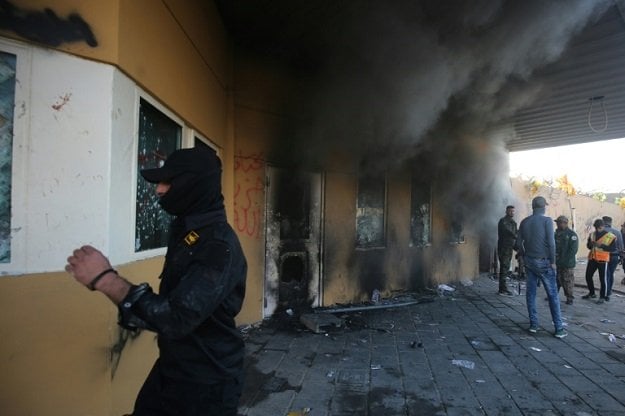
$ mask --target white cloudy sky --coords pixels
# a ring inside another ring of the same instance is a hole
[[[600,191],[606,193],[619,192],[625,189],[625,138],[607,141],[535,150],[510,153],[510,177],[516,177],[546,179],[555,179],[567,173],[570,182],[578,191],[589,192]]]

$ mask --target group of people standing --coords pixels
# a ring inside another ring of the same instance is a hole
[[[536,333],[539,329],[536,305],[536,290],[541,283],[544,285],[555,330],[554,336],[562,338],[567,335],[562,322],[558,292],[562,287],[568,306],[574,303],[574,271],[579,243],[578,235],[569,226],[568,218],[562,215],[556,218],[556,230],[553,229],[553,220],[545,214],[547,203],[544,197],[538,196],[532,200],[532,214],[521,221],[518,229],[514,217],[515,209],[513,205],[506,206],[506,215],[499,220],[497,249],[499,264],[499,296],[515,296],[507,287],[506,282],[511,263],[513,252],[516,251],[520,270],[527,277],[526,300],[530,323],[529,332]],[[612,228],[612,218],[605,216],[593,222],[595,231],[590,234],[587,241],[589,252],[585,277],[589,292],[583,299],[593,299],[597,297],[593,280],[595,270],[599,272],[600,281],[599,304],[609,301],[614,280],[614,272],[625,249],[621,231]]]

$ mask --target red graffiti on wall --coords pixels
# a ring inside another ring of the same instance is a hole
[[[254,238],[260,238],[261,234],[262,216],[262,206],[264,186],[264,160],[261,154],[243,155],[239,152],[234,161],[234,168],[236,178],[234,200],[234,223],[237,230],[238,231]]]

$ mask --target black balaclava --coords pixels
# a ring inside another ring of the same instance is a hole
[[[180,218],[190,216],[212,213],[225,214],[224,210],[223,197],[221,193],[221,161],[213,149],[200,147],[179,149],[171,153],[160,167],[140,170],[141,175],[150,183],[169,183],[170,187],[166,194],[159,198],[159,203],[165,211]]]
[[[207,213],[222,210],[224,209],[223,198],[221,191],[221,171],[215,171],[211,173],[182,173],[172,178],[170,182],[171,186],[166,194],[159,199],[159,203],[162,208],[169,213],[176,216],[186,216]]]

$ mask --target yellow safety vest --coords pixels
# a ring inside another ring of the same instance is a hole
[[[599,247],[593,247],[589,253],[588,259],[600,262],[609,262],[610,258],[610,251],[605,251]],[[601,245],[609,246],[617,237],[613,234],[607,231],[602,237],[597,240],[594,240],[595,233],[594,231],[591,235],[592,241],[595,241]]]

